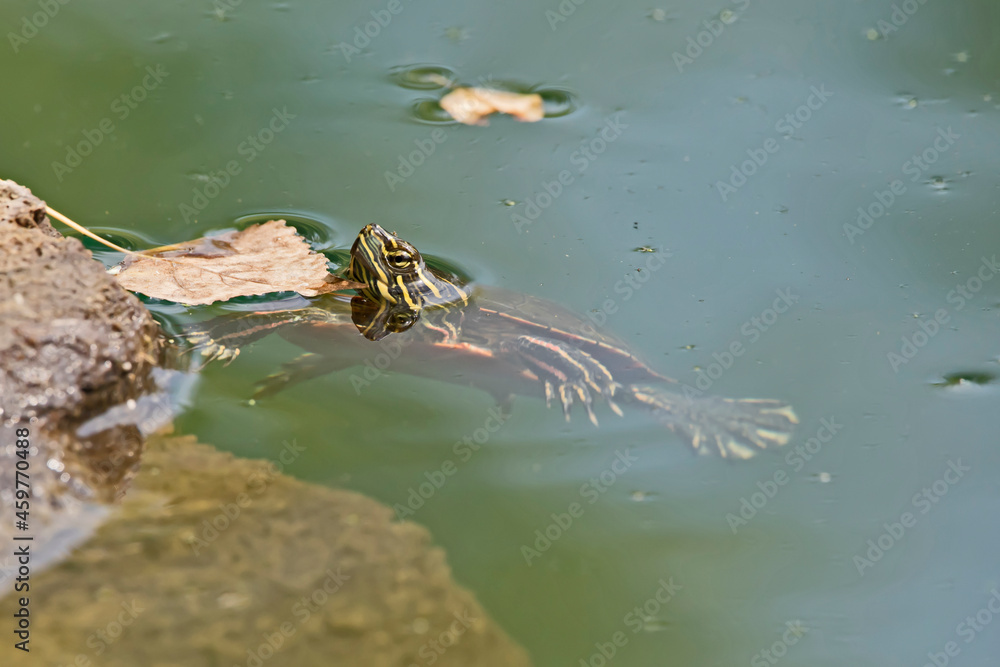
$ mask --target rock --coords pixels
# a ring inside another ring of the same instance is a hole
[[[452,666],[519,667],[531,664],[526,655],[488,616],[471,594],[455,586],[442,551],[431,546],[428,531],[410,522],[396,522],[391,509],[355,493],[307,484],[282,475],[269,462],[238,459],[188,438],[154,438],[148,442],[142,470],[120,507],[89,542],[61,564],[32,580],[33,643],[31,660],[44,664],[120,666],[355,665],[366,667]],[[13,600],[0,601],[0,615],[11,618]]]
[[[152,385],[152,372],[159,354],[158,326],[137,298],[121,289],[78,240],[62,238],[45,217],[45,204],[26,189],[10,181],[0,181],[0,444],[0,539],[7,543],[12,526],[16,428],[26,428],[30,431],[31,527],[35,532],[40,563],[48,543],[57,544],[64,530],[84,530],[95,508],[80,508],[78,500],[110,500],[120,495],[137,468],[143,442],[136,425],[123,422],[83,434],[78,430],[96,415],[147,394]]]
[[[7,200],[11,204],[3,208],[3,186],[10,182],[0,182],[0,419],[43,417],[50,421],[78,419],[142,394],[159,353],[158,326],[136,297],[121,289],[115,281],[77,240],[59,237],[44,216],[44,204],[32,197],[36,205],[25,199]],[[41,220],[34,213],[43,212]]]
[[[51,237],[61,238],[59,232],[54,229],[46,215],[46,206],[44,202],[33,195],[29,189],[9,180],[0,180],[0,224],[11,224],[28,229],[36,229]]]

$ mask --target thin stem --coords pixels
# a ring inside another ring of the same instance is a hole
[[[134,251],[128,250],[102,238],[50,207],[46,205],[46,211],[48,215],[60,221],[80,233],[116,251],[131,255],[140,254]]]

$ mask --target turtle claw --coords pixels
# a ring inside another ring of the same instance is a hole
[[[619,405],[613,400],[616,390],[621,387],[618,383],[614,383],[610,388],[610,394],[604,396],[609,406],[616,415],[620,417],[625,416]]]
[[[551,408],[552,402],[555,397],[555,390],[553,385],[550,380],[545,380],[544,383],[546,406],[547,408]]]
[[[571,409],[574,401],[570,386],[566,384],[559,385],[559,395],[566,421],[569,422],[571,418]]]
[[[598,427],[598,420],[593,409],[594,397],[603,397],[617,415],[622,416],[621,408],[614,401],[615,392],[621,387],[602,363],[587,353],[555,340],[531,336],[521,336],[507,347],[514,350],[533,366],[535,373],[544,379],[543,383],[547,407],[551,407],[557,397],[562,407],[565,418],[569,422],[574,401],[578,400],[583,406],[591,423]]]
[[[210,344],[199,350],[203,361],[202,368],[213,362],[222,361],[226,367],[233,362],[239,355],[241,351],[240,348],[232,348],[219,344]]]
[[[239,355],[242,350],[238,347],[230,347],[215,341],[209,332],[193,332],[184,338],[190,345],[189,349],[184,350],[183,354],[198,352],[200,356],[200,362],[197,370],[202,370],[211,363],[217,361],[224,361],[226,366],[232,363]]]
[[[219,346],[219,351],[208,360],[213,361],[224,361],[226,367],[230,364],[239,356],[241,352],[240,348],[229,348],[225,346]]]
[[[564,417],[567,422],[571,422],[571,410],[575,400],[574,395],[578,397],[585,409],[591,422],[595,426],[599,425],[597,418],[593,410],[593,399],[587,387],[579,383],[571,382],[560,384],[556,390],[551,381],[545,380],[546,406],[551,407],[552,400],[558,395],[559,401],[563,409]]]
[[[593,401],[590,392],[584,387],[578,384],[572,386],[576,391],[588,415],[589,420],[595,427],[599,425],[597,418],[593,411]]]

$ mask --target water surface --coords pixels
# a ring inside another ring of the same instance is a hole
[[[192,0],[156,6],[121,2],[64,5],[36,36],[4,51],[3,175],[28,185],[51,205],[86,224],[146,243],[171,243],[250,220],[281,216],[309,223],[327,249],[346,249],[361,226],[376,221],[483,282],[523,291],[599,316],[659,370],[722,395],[784,398],[795,404],[802,426],[790,449],[736,464],[694,455],[652,419],[632,411],[622,420],[603,409],[598,430],[579,417],[568,425],[538,399],[519,398],[512,417],[467,461],[458,460],[453,445],[484,425],[494,400],[460,387],[390,373],[356,393],[348,372],[313,380],[262,404],[247,404],[254,383],[300,352],[277,336],[258,342],[229,367],[210,367],[178,429],[244,457],[273,457],[290,438],[309,448],[287,471],[304,480],[356,490],[395,506],[451,459],[459,470],[409,518],[428,527],[464,583],[539,665],[601,665],[602,650],[618,665],[922,665],[955,641],[954,665],[991,665],[1000,643],[992,612],[980,615],[978,632],[961,625],[987,605],[997,588],[997,413],[998,305],[995,153],[998,133],[998,10],[993,3],[683,2],[657,8],[639,2],[481,5],[441,1],[406,3],[358,54],[346,48],[385,3],[251,2],[220,4]],[[420,65],[446,68],[464,82],[499,80],[570,92],[573,112],[532,125],[497,118],[484,128],[424,122],[413,109],[436,92],[399,86],[394,70]],[[586,511],[529,565],[522,550],[575,501]],[[580,489],[627,449],[638,461],[591,503]],[[646,267],[645,245],[668,260],[637,291],[619,288],[626,275]],[[386,178],[440,129],[444,137],[401,184]],[[18,0],[0,7],[3,24],[16,28],[38,5]],[[99,135],[102,140],[68,172],[68,149]],[[206,316],[206,310],[159,308],[174,323]],[[610,123],[619,129],[597,155],[595,140]],[[768,312],[781,292],[794,304],[773,318]],[[566,169],[573,181],[553,198],[551,185]],[[746,351],[730,363],[725,354],[738,341]]]

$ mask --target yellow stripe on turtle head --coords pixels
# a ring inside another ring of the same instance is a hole
[[[436,281],[429,276],[427,272],[423,267],[418,265],[415,270],[419,280],[423,287],[430,290],[433,295],[440,301],[442,294],[435,283]]]
[[[399,288],[402,298],[411,309],[418,310],[422,307],[423,301],[420,295],[419,289],[413,290],[414,284],[407,283],[401,274],[396,277],[396,283]]]

